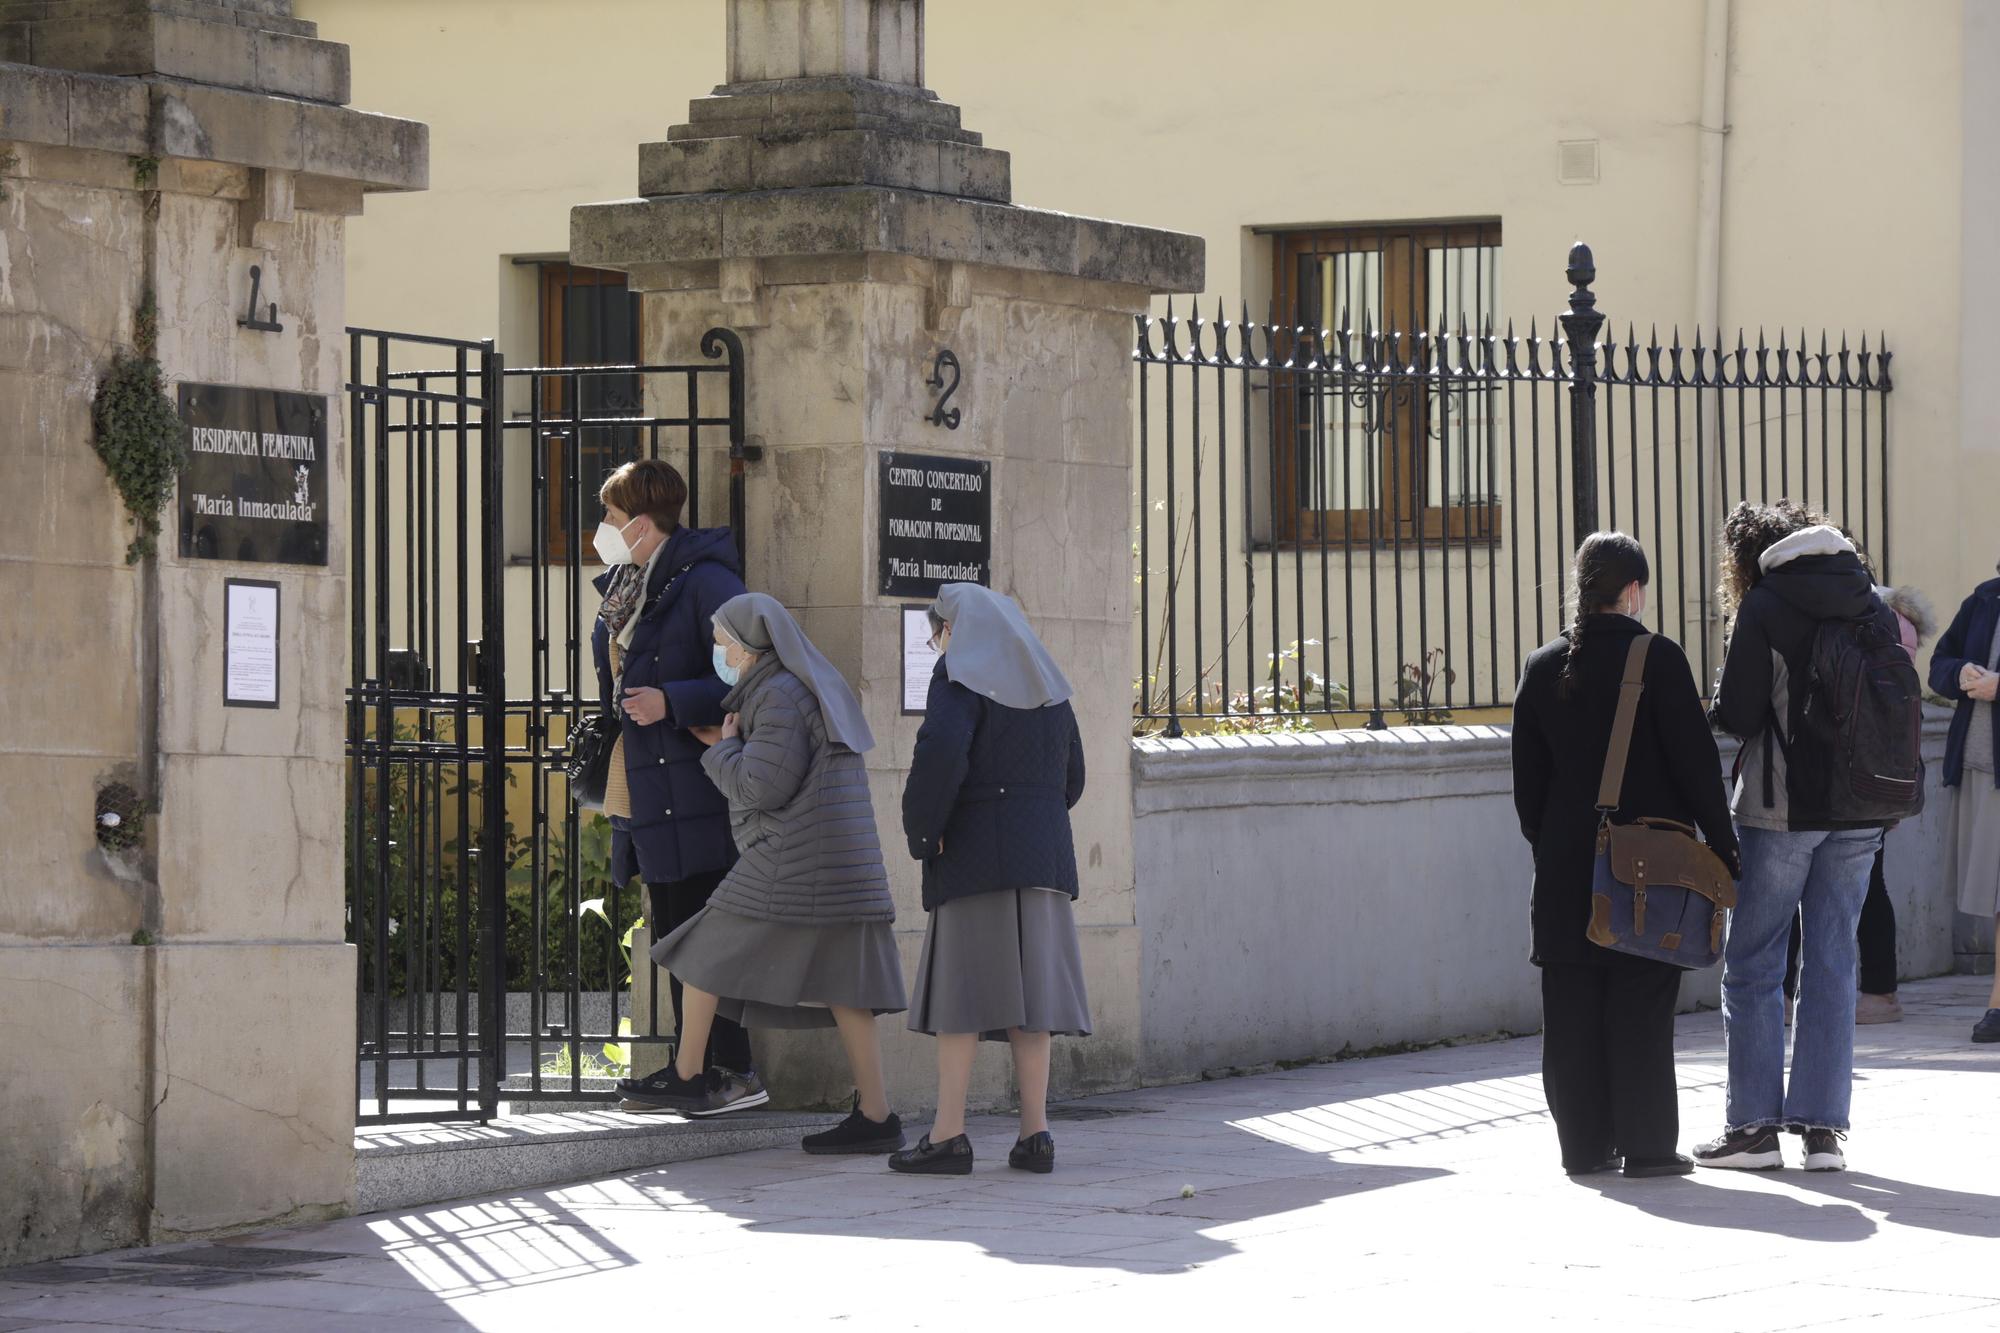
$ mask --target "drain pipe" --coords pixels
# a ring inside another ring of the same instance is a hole
[[[1698,168],[1695,249],[1695,320],[1720,347],[1721,279],[1721,229],[1724,187],[1724,148],[1727,132],[1726,99],[1730,46],[1731,0],[1706,0],[1700,114],[1698,122]]]
[[[1703,337],[1718,351],[1724,344],[1721,326],[1722,217],[1725,180],[1724,151],[1728,129],[1726,96],[1730,58],[1731,0],[1706,0],[1701,81],[1701,105],[1697,125],[1698,167],[1694,262],[1694,317]],[[1707,644],[1719,662],[1721,656],[1720,617],[1712,602],[1697,591],[1691,611],[1707,607],[1713,621],[1703,626]],[[1717,468],[1707,468],[1711,521],[1719,529],[1723,498]],[[1719,440],[1719,431],[1708,437]]]

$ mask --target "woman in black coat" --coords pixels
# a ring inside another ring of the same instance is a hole
[[[1011,1043],[1020,1098],[1020,1133],[1009,1166],[1042,1174],[1054,1169],[1054,1146],[1045,1117],[1052,1035],[1088,1035],[1090,1016],[1071,904],[1079,889],[1069,811],[1084,793],[1083,751],[1068,684],[1012,599],[975,584],[946,584],[932,612],[934,641],[944,654],[934,674],[904,796],[904,824],[912,856],[923,862],[923,905],[931,914],[910,1009],[909,1028],[938,1038],[939,1108],[929,1134],[889,1162],[898,1171],[955,1174],[970,1172],[974,1154],[964,1131],[965,1103],[976,1044],[981,1038]]]
[[[1628,1176],[1686,1174],[1694,1164],[1676,1151],[1679,1130],[1672,1029],[1682,971],[1668,964],[1603,949],[1587,940],[1598,815],[1596,804],[1628,651],[1640,633],[1650,568],[1641,544],[1620,532],[1588,536],[1577,553],[1572,580],[1577,611],[1566,633],[1529,656],[1517,693],[1512,740],[1516,805],[1523,834],[1533,846],[1532,959],[1541,969],[1544,1010],[1543,1080],[1567,1172],[1579,1176],[1622,1166]],[[1726,862],[1737,864],[1737,844],[1725,797],[1719,753],[1685,655],[1675,642],[1656,635],[1648,652],[1617,822],[1657,816],[1698,827]]]

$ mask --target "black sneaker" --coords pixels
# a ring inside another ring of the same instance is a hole
[[[1842,1171],[1846,1169],[1846,1160],[1840,1144],[1845,1135],[1841,1132],[1828,1129],[1806,1129],[1803,1134],[1805,1154],[1804,1169],[1810,1172]]]
[[[2000,1008],[1989,1009],[1973,1029],[1971,1039],[1974,1043],[1983,1044],[2000,1043]]]
[[[853,1110],[842,1122],[828,1130],[803,1137],[801,1147],[806,1153],[816,1155],[884,1155],[902,1148],[906,1141],[898,1115],[892,1112],[885,1121],[877,1122],[862,1114],[857,1097]]]
[[[707,1072],[690,1080],[682,1079],[670,1066],[648,1077],[623,1096],[619,1109],[636,1113],[657,1113],[668,1112],[697,1117],[713,1114],[725,1108],[720,1102],[717,1080]]]
[[[760,1077],[754,1070],[741,1074],[719,1067],[711,1072],[711,1078],[716,1090],[716,1107],[702,1114],[716,1115],[749,1109],[769,1104],[770,1096]]]
[[[656,1096],[666,1092],[675,1080],[674,1068],[671,1059],[667,1065],[641,1079],[628,1078],[619,1080],[614,1090],[623,1098]]]
[[[1566,1175],[1573,1177],[1580,1177],[1605,1173],[1619,1170],[1623,1164],[1621,1156],[1613,1155],[1598,1162],[1579,1165],[1565,1165],[1563,1169]]]
[[[949,1174],[966,1175],[972,1173],[974,1158],[973,1149],[966,1134],[961,1134],[935,1146],[927,1133],[915,1147],[893,1153],[888,1159],[889,1168],[898,1172],[918,1174]],[[1052,1145],[1050,1162],[1053,1166]]]
[[[1732,1131],[1695,1149],[1694,1158],[1697,1164],[1704,1167],[1749,1170],[1775,1170],[1783,1167],[1783,1158],[1778,1131],[1773,1126]]]
[[[1695,1162],[1685,1155],[1672,1154],[1664,1157],[1634,1157],[1625,1160],[1622,1170],[1624,1177],[1636,1179],[1669,1177],[1691,1174],[1695,1168]]]
[[[1009,1168],[1041,1174],[1052,1173],[1055,1162],[1055,1147],[1051,1132],[1043,1131],[1019,1140],[1010,1151],[1008,1161]]]

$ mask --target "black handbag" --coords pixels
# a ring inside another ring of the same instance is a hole
[[[571,799],[579,809],[603,810],[610,763],[622,727],[615,713],[607,711],[584,718],[570,731],[568,753],[564,767]]]

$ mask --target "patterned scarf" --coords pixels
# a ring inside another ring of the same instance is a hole
[[[645,583],[648,565],[627,563],[615,572],[601,602],[600,619],[606,628],[609,648],[614,666],[614,690],[622,679],[622,655],[617,646],[617,640],[626,625],[640,609],[644,599]]]

